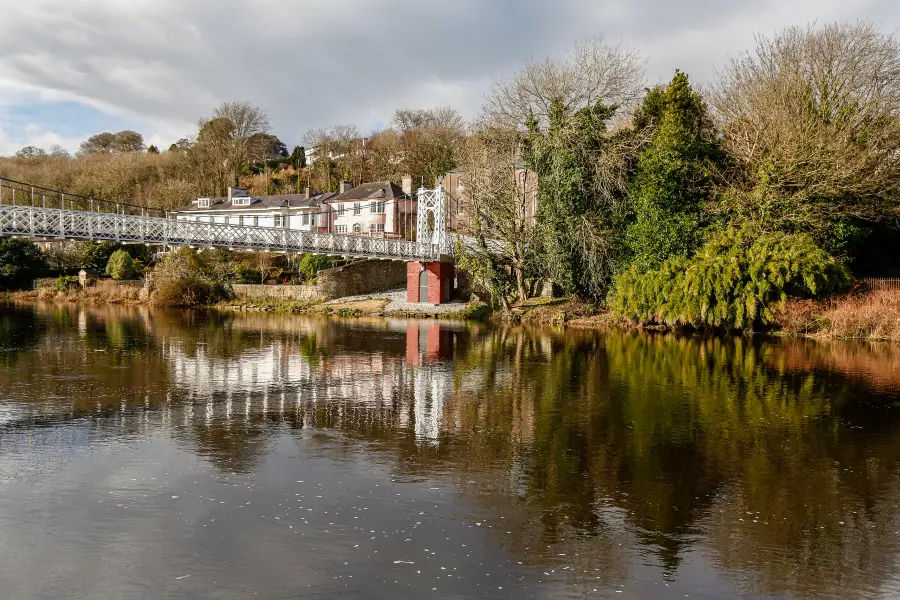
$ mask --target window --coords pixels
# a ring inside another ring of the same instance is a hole
[[[382,233],[385,231],[385,225],[382,223],[377,223],[379,224],[374,224],[376,233],[377,232]]]
[[[353,232],[356,233],[360,233],[361,231],[361,225],[358,223],[354,223],[353,226]]]
[[[353,206],[353,216],[357,216],[361,214],[361,207],[360,203],[354,203]]]
[[[463,211],[463,204],[461,199],[457,199],[456,203],[457,207],[457,214],[461,214]]]
[[[253,219],[253,226],[258,226],[259,224],[259,218],[258,216],[254,216]]]
[[[238,218],[238,222],[240,226],[244,226],[245,224],[245,217],[243,216],[239,216]]]
[[[302,214],[301,221],[302,225],[307,226],[310,224],[310,214],[305,212],[303,213]]]
[[[527,174],[526,176],[526,171],[521,171],[519,174],[519,181],[520,185],[524,186],[526,184],[526,180]]]
[[[229,225],[231,221],[231,217],[226,215],[224,218],[224,223],[227,225]]]
[[[463,178],[462,176],[458,176],[457,181],[457,189],[464,189]]]
[[[210,204],[210,199],[208,198],[199,198],[198,201],[198,207],[201,208],[209,208]]]
[[[345,225],[337,225],[336,228],[336,233],[342,234],[346,234],[347,232],[347,226]]]
[[[340,204],[339,206],[338,204],[337,212],[338,216],[344,216],[346,209],[346,208],[344,204]]]
[[[274,218],[274,226],[277,227],[284,227],[285,225],[285,220],[284,216],[280,215],[275,215]]]
[[[252,198],[248,197],[235,197],[231,199],[234,206],[250,206]]]
[[[369,206],[371,214],[385,214],[385,209],[386,203],[382,201],[378,202],[371,202]]]

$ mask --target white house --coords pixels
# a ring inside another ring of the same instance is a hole
[[[324,202],[336,194],[330,193],[312,195],[308,188],[305,194],[287,194],[256,196],[249,195],[246,190],[239,188],[229,188],[227,197],[217,197],[199,198],[190,206],[174,211],[176,219],[205,223],[215,223],[248,226],[275,227],[307,231],[330,231],[331,218]]]
[[[377,237],[400,238],[411,236],[415,227],[416,211],[416,201],[411,191],[412,181],[410,177],[404,177],[402,188],[390,182],[364,183],[351,189],[349,182],[342,182],[340,192],[325,200],[333,214],[332,232],[342,234],[368,235]]]

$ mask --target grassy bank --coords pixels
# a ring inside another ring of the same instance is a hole
[[[69,289],[65,290],[47,289],[24,291],[2,292],[0,299],[12,301],[38,301],[61,302],[81,302],[101,304],[134,304],[147,303],[148,299],[141,294],[142,288],[134,286],[100,286],[84,289]]]
[[[879,290],[871,292],[838,296],[821,301],[799,300],[789,300],[776,308],[775,313],[779,332],[794,335],[802,335],[819,338],[900,341],[900,290]]]

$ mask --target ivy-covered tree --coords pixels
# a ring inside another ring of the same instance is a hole
[[[652,128],[653,134],[649,143],[639,156],[629,193],[633,218],[627,230],[625,244],[631,255],[631,261],[640,269],[653,268],[671,257],[691,255],[702,242],[706,222],[702,206],[712,193],[710,167],[721,159],[714,131],[701,95],[691,88],[687,75],[677,71],[670,84],[652,89],[635,114],[633,124],[638,129]]]
[[[573,113],[567,110],[563,102],[557,98],[549,107],[546,130],[533,117],[527,121],[528,137],[524,152],[527,167],[537,173],[539,184],[538,222],[542,247],[540,253],[546,272],[565,293],[588,297],[599,297],[604,293],[614,265],[613,235],[615,211],[597,186],[598,166],[597,159],[611,142],[607,132],[607,123],[615,113],[616,107],[597,102]]]

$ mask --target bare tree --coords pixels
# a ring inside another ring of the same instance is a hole
[[[245,102],[225,102],[215,110],[213,116],[215,120],[224,119],[230,123],[230,139],[228,143],[229,154],[228,159],[234,185],[237,185],[240,169],[247,164],[250,157],[251,141],[254,135],[267,133],[269,129],[268,115],[265,110]],[[205,122],[200,122],[202,127]]]
[[[15,153],[15,156],[19,158],[30,158],[41,157],[46,156],[46,152],[41,148],[33,146],[27,146],[22,148]]]
[[[530,218],[528,208],[530,200],[529,185],[516,180],[516,170],[519,163],[524,137],[517,129],[487,124],[480,127],[467,140],[460,164],[465,184],[462,201],[468,214],[472,215],[464,239],[471,238],[471,242],[459,243],[460,267],[471,273],[477,283],[487,289],[505,309],[509,309],[509,296],[512,291],[521,301],[527,298],[526,281],[538,242],[534,220]]]
[[[523,128],[531,114],[542,125],[546,124],[552,104],[559,101],[563,110],[570,114],[600,102],[607,105],[630,107],[640,96],[643,88],[644,60],[637,51],[622,44],[608,44],[601,38],[593,38],[575,46],[562,56],[547,58],[541,61],[529,61],[521,71],[509,78],[497,80],[484,108],[484,113],[492,122],[519,128]]]
[[[716,118],[724,134],[724,144],[737,163],[726,207],[738,213],[773,227],[788,225],[811,231],[825,227],[835,218],[850,217],[874,221],[900,214],[900,44],[896,36],[883,33],[869,22],[849,24],[789,28],[773,38],[758,36],[755,51],[733,59],[719,76],[713,99]]]

